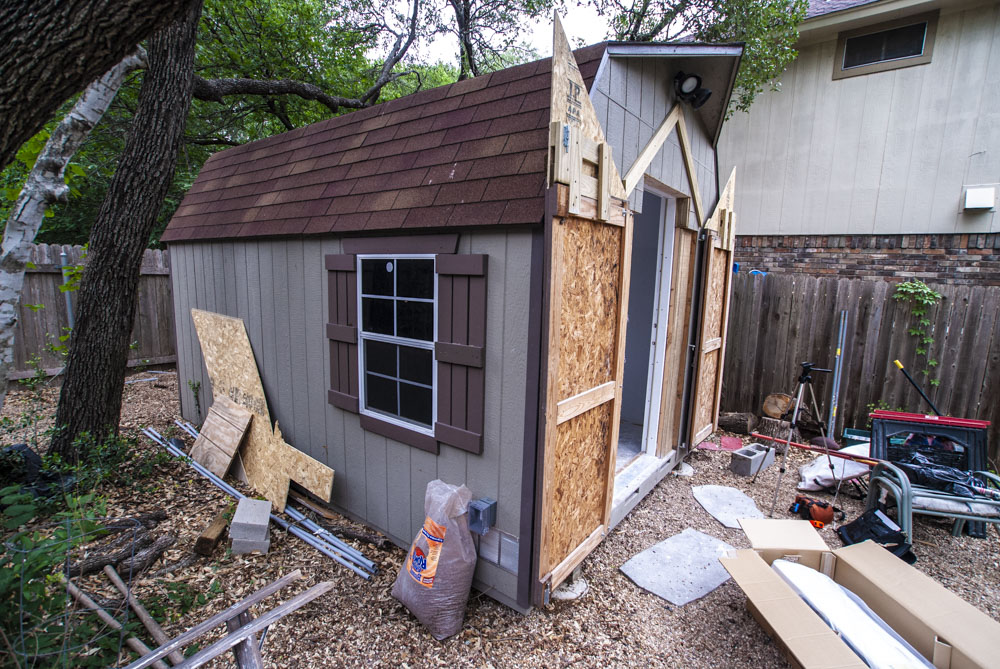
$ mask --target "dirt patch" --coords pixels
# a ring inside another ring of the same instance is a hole
[[[272,526],[271,552],[267,555],[234,556],[221,546],[214,555],[158,580],[144,577],[136,587],[139,597],[169,597],[173,583],[186,583],[190,591],[212,594],[208,602],[163,625],[169,635],[176,635],[286,573],[300,568],[306,578],[267,603],[272,606],[316,582],[334,581],[333,591],[271,627],[264,648],[265,666],[286,668],[333,666],[385,667],[406,666],[491,667],[540,666],[786,667],[775,645],[746,611],[744,594],[730,581],[702,599],[678,608],[638,588],[618,570],[621,564],[640,551],[691,526],[740,548],[749,546],[742,532],[725,528],[704,511],[691,495],[691,485],[731,485],[752,497],[766,514],[770,507],[779,469],[771,467],[753,484],[728,472],[728,452],[694,451],[687,460],[696,470],[691,478],[667,476],[583,563],[582,571],[590,591],[579,600],[557,602],[523,616],[474,591],[461,634],[437,643],[389,593],[405,551],[351,542],[379,565],[379,574],[369,583],[323,556],[298,539]],[[921,518],[915,522],[917,567],[995,619],[1000,619],[1000,538],[992,528],[987,539],[951,538],[950,524]],[[174,532],[180,539],[165,555],[168,564],[188,556],[197,536],[219,511],[228,508],[232,500],[182,462],[172,460],[140,494],[110,494],[109,512],[123,515],[163,508],[170,515],[156,533]],[[176,374],[159,374],[155,380],[127,384],[123,404],[122,430],[131,434],[148,425],[169,436],[183,436],[171,423],[179,415]],[[811,459],[808,454],[793,451],[779,494],[775,517],[786,517],[798,478],[797,468]],[[24,391],[11,391],[3,415],[15,418],[26,410],[28,399]],[[852,520],[861,512],[864,503],[841,494],[838,504]],[[100,576],[80,584],[108,598],[115,596]],[[48,390],[41,410],[52,412],[58,394]],[[820,531],[829,546],[841,545],[831,528]],[[231,656],[226,655],[215,666],[232,666]],[[141,448],[158,448],[143,438]],[[336,523],[362,528],[343,518]],[[154,377],[140,372],[129,379]]]

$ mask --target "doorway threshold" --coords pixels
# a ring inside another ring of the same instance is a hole
[[[676,466],[678,450],[674,449],[666,456],[661,458],[648,454],[643,454],[634,459],[630,464],[616,474],[611,516],[609,529],[614,527],[645,497],[660,480]]]

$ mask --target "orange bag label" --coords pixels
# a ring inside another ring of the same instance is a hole
[[[424,525],[413,545],[407,560],[407,571],[413,580],[424,587],[432,588],[445,535],[446,527],[433,521],[430,517],[426,517]]]

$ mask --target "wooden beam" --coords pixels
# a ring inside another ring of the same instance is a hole
[[[153,618],[129,589],[111,565],[105,565],[104,572],[112,583],[127,600],[129,605],[157,643],[161,645],[168,642],[168,638],[157,621]],[[175,665],[184,661],[183,655],[178,651],[174,651],[167,656],[171,663]]]
[[[610,381],[558,402],[557,407],[557,425],[586,412],[614,398],[615,394],[615,381]]]
[[[302,577],[301,571],[297,569],[262,588],[248,597],[197,625],[156,649],[149,655],[141,658],[126,667],[126,669],[142,669],[150,665],[155,661],[167,656],[172,651],[183,648],[199,638],[207,632],[236,616],[298,579]]]
[[[602,142],[598,147],[597,165],[598,169],[597,218],[602,221],[608,221],[610,218],[610,210],[611,206],[610,195],[611,149],[610,145],[606,142]]]
[[[635,188],[653,159],[673,130],[682,114],[679,101],[673,106],[645,146],[640,152],[623,179],[626,195],[630,195]]]
[[[542,579],[542,583],[548,583],[550,590],[554,590],[601,541],[606,533],[606,525],[600,525],[597,529]]]
[[[213,520],[195,541],[194,552],[200,555],[207,556],[211,556],[219,542],[225,534],[228,521],[225,510],[219,512]]]
[[[569,125],[569,142],[568,153],[565,157],[569,164],[569,213],[576,215],[581,214],[581,182],[583,166],[581,152],[581,135],[580,128],[575,125]]]
[[[705,221],[698,183],[697,176],[692,153],[690,147],[690,143],[683,114],[680,114],[677,123],[679,143],[691,192],[691,196],[694,206],[697,226],[701,227]]]

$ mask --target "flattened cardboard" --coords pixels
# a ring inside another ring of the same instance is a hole
[[[746,594],[748,608],[762,626],[786,652],[791,662],[809,669],[865,665],[850,649],[768,565],[776,558],[791,557],[808,566],[818,568],[865,601],[880,617],[939,669],[986,669],[997,665],[1000,624],[935,581],[871,541],[831,551],[808,522],[802,520],[744,519],[741,523],[754,550],[739,551],[721,559],[722,564]],[[853,664],[845,663],[851,655]]]

